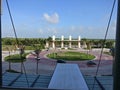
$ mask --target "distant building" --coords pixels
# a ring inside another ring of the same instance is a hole
[[[73,48],[74,47],[74,48],[81,48],[81,37],[80,36],[78,36],[78,39],[72,39],[72,36],[70,35],[69,38],[64,38],[64,36],[62,35],[61,38],[56,38],[55,35],[52,36],[52,40],[51,43],[50,43],[50,41],[49,42],[48,41],[46,42],[46,48],[53,48],[54,49],[54,48],[57,48],[59,46],[59,48]],[[77,43],[77,45],[73,45],[74,43]],[[59,45],[57,45],[58,43]],[[66,44],[67,43],[67,44]],[[51,45],[50,44],[51,44]]]

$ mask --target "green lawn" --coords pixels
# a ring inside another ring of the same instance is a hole
[[[4,58],[6,62],[7,61],[11,61],[13,63],[18,63],[22,61],[24,61],[22,62],[26,61],[26,55],[29,53],[26,53],[22,55],[22,59],[20,55],[20,54],[11,55]]]
[[[80,61],[87,60],[91,60],[95,58],[95,56],[89,54],[77,52],[60,52],[56,53],[52,53],[47,55],[47,57],[54,59],[58,59],[57,60],[59,59],[73,61]]]

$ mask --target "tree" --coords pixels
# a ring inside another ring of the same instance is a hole
[[[106,44],[107,49],[108,48],[112,48],[114,43],[113,41],[107,41]]]
[[[51,43],[52,41],[52,37],[48,37],[46,40],[47,43],[48,41],[49,45],[53,44]]]
[[[47,40],[48,41],[52,41],[52,37],[48,37]]]

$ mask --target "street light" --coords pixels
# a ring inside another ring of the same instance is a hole
[[[37,57],[35,59],[37,60],[36,65],[36,74],[38,74],[38,63],[40,59],[39,54],[41,51],[42,50],[35,50],[35,53]]]

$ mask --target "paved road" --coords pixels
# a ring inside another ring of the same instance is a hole
[[[51,52],[55,52],[52,50],[48,50],[50,51],[42,51],[40,54],[41,61],[40,59],[39,63],[39,67],[38,67],[39,69],[38,70],[39,74],[52,74],[54,71],[55,67],[57,63],[56,64],[56,60],[46,58],[46,54],[50,53]],[[112,56],[111,56],[104,54],[103,55],[101,61],[101,62],[98,74],[101,75],[111,75],[112,73],[112,62],[113,64]],[[95,75],[97,66],[87,66],[87,61],[67,61],[67,63],[77,63],[79,65],[80,69],[81,70],[83,74],[88,75]],[[30,54],[27,59],[25,63],[24,61],[24,65],[27,73],[32,73],[36,74],[36,60],[35,60],[33,55]],[[97,65],[99,60],[100,55],[100,51],[98,50],[94,50],[89,53],[92,54],[96,56],[96,59],[94,61]],[[12,63],[12,69],[19,71],[21,71],[21,64],[19,63]],[[3,59],[3,63],[2,68],[3,66],[3,71],[4,73],[7,68],[8,70],[8,62],[5,62],[4,59]],[[2,52],[2,54],[3,58],[4,58],[4,57],[8,55],[8,52]],[[81,51],[84,52],[86,51]]]

